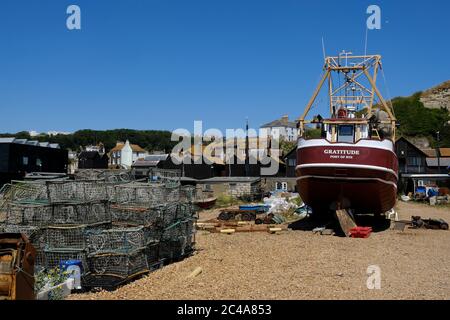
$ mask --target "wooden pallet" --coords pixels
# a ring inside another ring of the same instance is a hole
[[[287,229],[287,225],[258,225],[250,223],[197,223],[197,229],[202,230],[208,231],[213,233],[217,233],[230,234],[242,232],[268,232],[273,234],[288,230]]]

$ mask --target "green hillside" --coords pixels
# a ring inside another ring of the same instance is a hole
[[[30,137],[29,132],[19,132],[15,134],[0,134],[0,136],[12,136],[19,138],[43,141],[47,141],[53,143],[59,143],[63,149],[79,150],[81,146],[91,145],[101,142],[105,145],[106,150],[109,150],[116,145],[116,141],[125,141],[127,138],[131,143],[139,145],[147,150],[170,151],[176,142],[171,142],[171,132],[167,131],[119,129],[99,131],[86,129],[77,131],[72,134],[66,135],[58,134],[60,135],[50,136],[45,134],[34,137]]]
[[[450,120],[450,114],[448,110],[444,108],[430,109],[425,107],[420,100],[421,96],[421,92],[418,92],[409,97],[398,97],[393,99],[392,102],[395,114],[400,124],[398,131],[398,135],[411,136],[418,136],[427,137],[434,148],[436,145],[436,132],[440,131],[440,146],[450,146],[450,126],[448,123]]]

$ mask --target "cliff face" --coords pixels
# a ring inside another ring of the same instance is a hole
[[[450,111],[450,80],[449,80],[437,86],[427,90],[422,93],[420,100],[426,108],[434,109],[435,108],[445,108]]]

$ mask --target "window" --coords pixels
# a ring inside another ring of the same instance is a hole
[[[23,158],[22,156],[22,164],[26,166],[27,164],[28,166],[29,161],[28,157],[24,156]]]
[[[277,182],[276,185],[276,190],[287,191],[288,187],[288,186],[287,182]]]
[[[353,142],[354,128],[354,126],[352,125],[339,125],[338,128],[338,142]]]
[[[421,164],[421,158],[419,157],[411,157],[407,158],[407,164],[411,166],[420,166]]]
[[[349,125],[342,125],[340,126],[339,127],[339,135],[342,136],[353,136],[353,126]]]
[[[295,167],[296,165],[296,159],[288,159],[288,166]]]
[[[42,166],[42,162],[41,159],[37,158],[36,161],[36,166],[40,166],[38,167]]]

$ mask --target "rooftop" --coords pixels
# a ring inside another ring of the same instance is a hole
[[[439,166],[442,167],[446,167],[450,166],[450,157],[441,157],[439,160]],[[437,167],[438,165],[438,158],[426,158],[426,162],[428,167]]]
[[[445,157],[450,157],[450,148],[442,148],[438,149],[440,150],[440,156]]]
[[[288,116],[283,116],[282,118],[272,121],[261,126],[261,128],[265,128],[282,127],[297,128],[297,126],[296,122],[292,121],[289,121],[289,120]]]
[[[0,138],[0,143],[9,143],[20,144],[36,146],[41,147],[57,149],[61,149],[60,148],[59,144],[55,143],[44,142],[40,142],[36,140],[18,139],[17,139],[13,137],[6,137],[4,138]]]
[[[133,152],[145,152],[147,151],[140,146],[136,144],[130,144],[130,146]],[[111,149],[111,151],[109,152],[121,151],[125,145],[125,143],[121,142],[117,142],[115,147]]]
[[[142,167],[153,166],[157,166],[160,161],[166,161],[169,156],[169,154],[160,154],[156,155],[149,155],[141,159],[136,160],[134,164],[131,166],[136,167]]]

